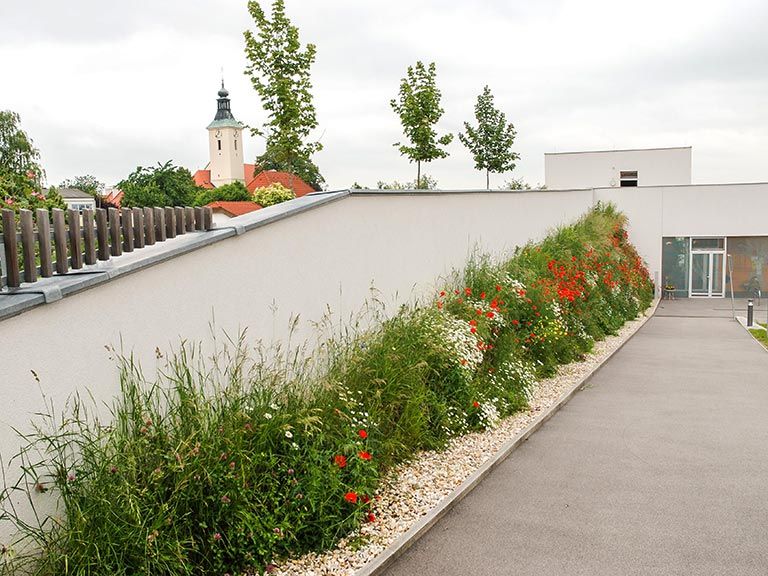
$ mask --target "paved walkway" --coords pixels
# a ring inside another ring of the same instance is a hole
[[[768,575],[768,354],[730,319],[656,315],[594,378],[591,383],[514,453],[391,567],[386,575],[534,575],[538,576],[609,575]],[[667,313],[677,303],[665,305]]]

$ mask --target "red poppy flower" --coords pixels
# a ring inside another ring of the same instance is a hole
[[[502,288],[501,286],[497,284],[495,287],[496,291],[499,292],[503,289]]]
[[[494,318],[495,315],[494,312],[490,311],[486,313],[486,316],[489,318]]]
[[[364,494],[361,498],[362,502],[365,504],[369,503],[370,501],[370,500],[369,496],[365,495]]]
[[[369,436],[368,435],[365,429],[360,429],[358,432],[359,437],[363,439],[365,439]]]
[[[460,361],[462,366],[465,366],[467,364],[467,360],[465,359],[461,359],[461,361]]]
[[[477,326],[477,321],[473,319],[474,320],[470,320],[469,323],[472,326]]]
[[[369,514],[368,512],[367,518],[369,522],[374,522],[376,519],[375,515],[371,512]]]
[[[441,298],[446,296],[446,292],[444,290],[440,292],[440,296]]]
[[[336,455],[334,458],[334,463],[340,468],[344,468],[347,464],[347,460],[346,456],[342,455]]]
[[[480,296],[482,298],[480,299],[485,299],[486,295],[485,291],[484,293],[483,291]]]
[[[348,502],[355,504],[357,503],[358,497],[356,493],[352,491],[349,492],[348,492],[344,495],[344,499]]]
[[[519,321],[517,319],[513,319],[512,322],[513,325],[517,326],[519,325]]]
[[[482,315],[483,313],[482,309],[476,309],[476,314],[478,315]]]
[[[438,309],[442,309],[443,307],[443,303],[442,301],[438,301],[437,303],[437,307]]]
[[[480,403],[478,401],[474,401],[472,405],[474,408],[478,408],[480,407]]]
[[[477,328],[473,326],[474,327],[471,327],[470,331],[473,335],[474,334],[477,332]]]
[[[369,461],[373,458],[372,457],[370,453],[366,451],[360,451],[358,454],[359,457],[364,460]]]
[[[469,296],[473,293],[472,292],[471,288],[467,287],[464,291],[465,291],[465,295]]]

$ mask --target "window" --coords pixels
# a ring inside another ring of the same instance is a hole
[[[235,139],[234,142],[234,149],[237,150],[237,139]]]
[[[221,140],[217,140],[218,151],[219,150],[220,152],[222,148],[221,144]]]
[[[693,238],[691,244],[691,249],[695,251],[700,250],[708,251],[709,250],[723,250],[725,247],[725,243],[724,238]]]
[[[638,187],[638,171],[620,171],[620,187]]]

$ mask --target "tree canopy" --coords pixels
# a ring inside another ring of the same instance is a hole
[[[118,183],[118,188],[124,192],[121,205],[125,207],[182,206],[191,206],[197,194],[201,189],[194,183],[191,173],[186,168],[174,166],[170,160],[163,164],[159,163],[157,167],[139,167],[125,179]]]
[[[12,111],[0,111],[0,207],[13,209],[17,211],[21,209],[54,208],[52,207],[64,208],[65,204],[54,188],[44,193],[42,187],[44,172],[39,163],[39,152],[27,134],[20,126],[20,116]]]
[[[211,189],[200,189],[195,196],[194,203],[195,206],[204,206],[212,202],[219,201],[253,201],[253,196],[242,182],[236,181]]]
[[[478,96],[475,108],[476,128],[464,121],[465,133],[459,133],[459,139],[468,149],[471,153],[475,162],[475,169],[486,171],[486,188],[490,189],[489,172],[499,173],[513,170],[516,166],[515,161],[519,159],[519,155],[511,150],[516,134],[513,124],[507,123],[505,114],[494,106],[494,98],[487,84],[482,93]]]
[[[398,98],[390,101],[390,105],[400,118],[408,144],[398,142],[394,144],[401,153],[417,164],[417,176],[415,181],[418,187],[422,182],[421,173],[421,162],[430,162],[436,159],[448,157],[448,152],[441,147],[449,145],[454,135],[448,134],[439,137],[433,126],[438,122],[444,112],[440,105],[441,94],[436,84],[436,67],[434,61],[427,67],[419,60],[415,66],[408,66],[407,75],[401,82]]]
[[[311,89],[310,70],[316,55],[316,46],[311,43],[302,48],[297,28],[286,15],[284,0],[273,0],[270,20],[257,0],[250,0],[247,6],[257,28],[256,33],[245,31],[245,53],[249,62],[245,72],[259,96],[268,118],[261,128],[251,128],[253,135],[266,138],[266,151],[255,161],[265,170],[275,169],[295,174],[318,190],[325,181],[312,160],[312,155],[323,148],[319,142],[309,142],[310,132],[318,127]]]

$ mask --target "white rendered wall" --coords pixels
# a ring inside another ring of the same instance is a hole
[[[654,149],[558,153],[545,153],[545,185],[550,189],[562,189],[620,187],[620,171],[638,171],[638,186],[678,185],[691,183],[691,147]]]
[[[44,408],[32,370],[38,375],[43,390],[59,409],[75,391],[90,390],[97,402],[109,402],[120,388],[116,367],[105,345],[133,353],[151,375],[157,364],[155,349],[166,351],[184,338],[192,342],[210,340],[209,322],[214,318],[217,329],[233,334],[247,327],[249,339],[285,339],[291,314],[301,314],[300,338],[311,335],[310,321],[321,319],[328,306],[342,320],[361,310],[373,286],[381,292],[381,298],[396,310],[395,302],[432,294],[439,277],[461,267],[475,246],[499,255],[585,213],[592,205],[592,190],[565,192],[493,192],[405,195],[353,195],[289,217],[114,280],[0,322],[0,361],[4,409],[0,414],[0,453],[5,463],[20,444],[11,427],[28,430],[32,414]],[[252,216],[247,215],[229,221],[230,226]]]

